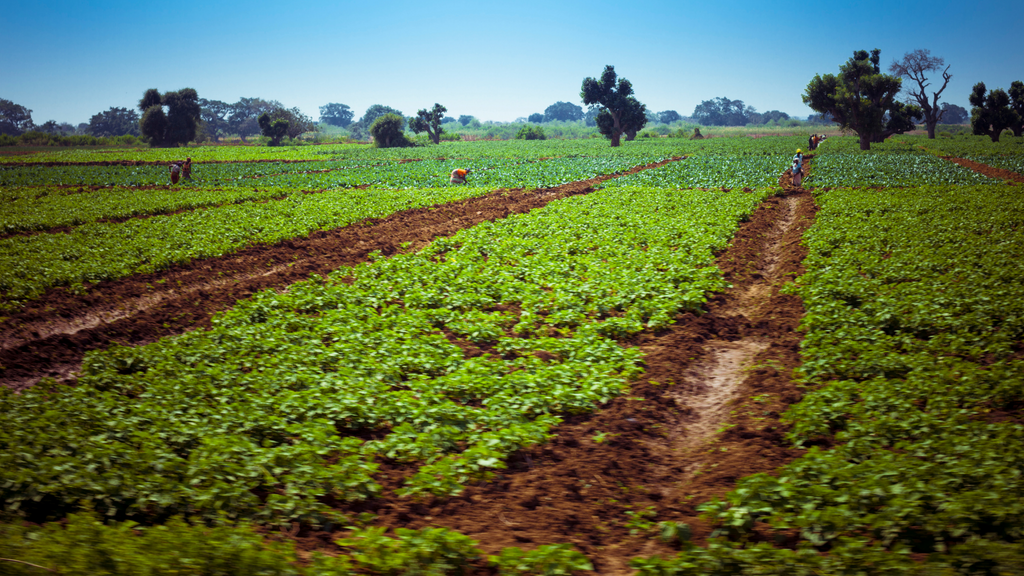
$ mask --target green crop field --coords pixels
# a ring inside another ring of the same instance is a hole
[[[631,479],[580,478],[577,491],[549,492],[531,486],[528,509],[602,505],[609,516],[581,519],[557,541],[518,538],[494,547],[448,527],[482,493],[544,466],[545,446],[612,406],[640,405],[623,417],[625,430],[647,411],[675,424],[692,421],[677,382],[643,383],[677,399],[669,411],[634,393],[657,346],[639,344],[672,332],[684,318],[698,318],[732,286],[718,260],[753,214],[772,208],[776,225],[785,226],[780,178],[806,137],[643,139],[610,149],[604,141],[466,142],[397,150],[348,145],[296,147],[207,147],[191,149],[195,179],[170,186],[165,163],[182,155],[180,150],[66,151],[0,159],[0,327],[12,351],[25,333],[15,322],[55,295],[72,299],[111,283],[350,226],[365,226],[395,213],[481,199],[504,189],[540,198],[566,184],[603,179],[526,211],[488,220],[389,256],[376,251],[363,263],[267,290],[227,304],[203,327],[139,345],[111,344],[84,354],[71,386],[41,373],[34,386],[0,389],[0,556],[49,565],[71,548],[105,550],[155,563],[172,549],[227,558],[260,574],[334,574],[465,573],[489,551],[492,572],[561,574],[594,569],[590,561],[619,554],[639,574],[1007,574],[1024,564],[1024,424],[1024,188],[953,164],[950,156],[1022,173],[1024,150],[1018,139],[896,137],[863,153],[853,137],[829,138],[814,152],[804,184],[819,209],[803,239],[805,273],[772,286],[803,302],[801,366],[778,376],[802,390],[801,400],[762,412],[792,459],[718,486],[718,496],[695,501],[666,498],[685,466],[666,472],[654,464]],[[670,434],[649,427],[646,443],[630,444],[596,425],[586,432],[587,448],[674,452]],[[732,448],[721,433],[682,457],[699,467]],[[301,530],[327,533],[332,546],[296,556],[292,539]],[[376,520],[384,502],[425,521],[416,528]],[[448,173],[457,166],[472,169],[468,186],[448,186]],[[698,339],[739,340],[717,325]],[[701,512],[693,527],[677,522],[689,504]]]

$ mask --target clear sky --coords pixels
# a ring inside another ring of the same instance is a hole
[[[167,91],[191,86],[203,97],[233,103],[241,97],[258,97],[298,108],[316,120],[321,106],[332,101],[349,105],[358,119],[370,104],[385,104],[410,115],[439,101],[452,115],[472,115],[484,120],[510,121],[542,110],[558,100],[578,104],[582,78],[599,75],[607,63],[632,82],[638,98],[654,111],[673,109],[688,116],[701,101],[723,96],[765,111],[777,109],[799,117],[811,113],[799,96],[816,73],[833,73],[858,49],[881,48],[883,68],[905,53],[921,47],[946,60],[953,78],[941,99],[968,108],[967,96],[976,81],[1003,88],[1024,77],[1024,0],[966,1],[911,1],[705,2],[637,0],[402,1],[183,1],[163,3],[114,0],[0,0],[0,96],[33,110],[33,121],[83,122],[112,106],[134,108],[147,87]]]

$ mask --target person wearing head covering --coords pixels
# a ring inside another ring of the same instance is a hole
[[[182,166],[182,176],[187,180],[191,180],[191,158],[188,156]]]
[[[182,161],[177,161],[170,164],[169,170],[172,184],[177,184],[179,180],[182,167]]]
[[[796,154],[793,159],[791,168],[792,176],[792,183],[794,187],[800,187],[802,180],[802,163],[803,155],[801,149],[797,149]]]
[[[450,184],[465,184],[467,181],[467,176],[471,170],[458,168],[452,171],[450,175]]]

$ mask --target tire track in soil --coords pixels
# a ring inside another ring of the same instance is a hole
[[[656,531],[628,525],[628,512],[655,511],[649,522],[672,521],[690,524],[695,544],[703,544],[713,528],[698,518],[697,505],[729,492],[741,477],[778,468],[804,453],[786,443],[778,415],[802,396],[790,377],[800,361],[798,325],[805,312],[799,297],[780,293],[781,286],[804,272],[801,263],[807,252],[799,242],[817,212],[810,192],[785,186],[783,196],[769,198],[740,228],[731,245],[715,261],[734,288],[710,298],[703,314],[681,313],[672,328],[641,334],[625,343],[645,350],[646,374],[627,394],[611,401],[595,414],[567,417],[551,443],[514,454],[494,481],[468,487],[459,497],[415,502],[392,495],[415,467],[383,462],[378,477],[384,488],[382,499],[339,508],[346,512],[374,512],[379,526],[417,528],[443,525],[474,538],[488,555],[510,545],[528,548],[554,543],[571,543],[589,557],[600,574],[633,574],[627,563],[633,557],[676,552],[657,538]],[[307,556],[313,550],[336,554],[334,540],[345,534],[298,528],[291,538]],[[489,572],[481,563],[475,572]]]
[[[116,344],[135,346],[153,342],[163,337],[209,326],[212,315],[233,305],[238,300],[265,289],[283,289],[314,274],[325,275],[341,266],[352,266],[367,261],[369,253],[379,251],[388,256],[401,252],[401,244],[411,242],[410,250],[417,250],[438,236],[449,236],[463,228],[542,207],[554,200],[593,191],[594,186],[606,180],[682,159],[677,158],[637,167],[616,175],[606,175],[547,189],[501,189],[484,196],[445,204],[402,211],[380,219],[373,219],[273,245],[257,245],[223,257],[198,260],[162,271],[87,286],[85,295],[75,295],[62,288],[53,289],[0,322],[0,385],[20,390],[33,385],[45,376],[71,381],[86,352]]]

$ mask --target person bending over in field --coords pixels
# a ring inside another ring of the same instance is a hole
[[[182,168],[182,161],[178,161],[171,163],[169,168],[171,180],[172,184],[177,184],[179,180]]]
[[[467,176],[471,170],[458,168],[452,171],[450,177],[450,184],[465,184],[467,181]]]
[[[187,157],[185,161],[182,165],[182,176],[187,180],[191,180],[191,172],[192,162],[190,157]]]

